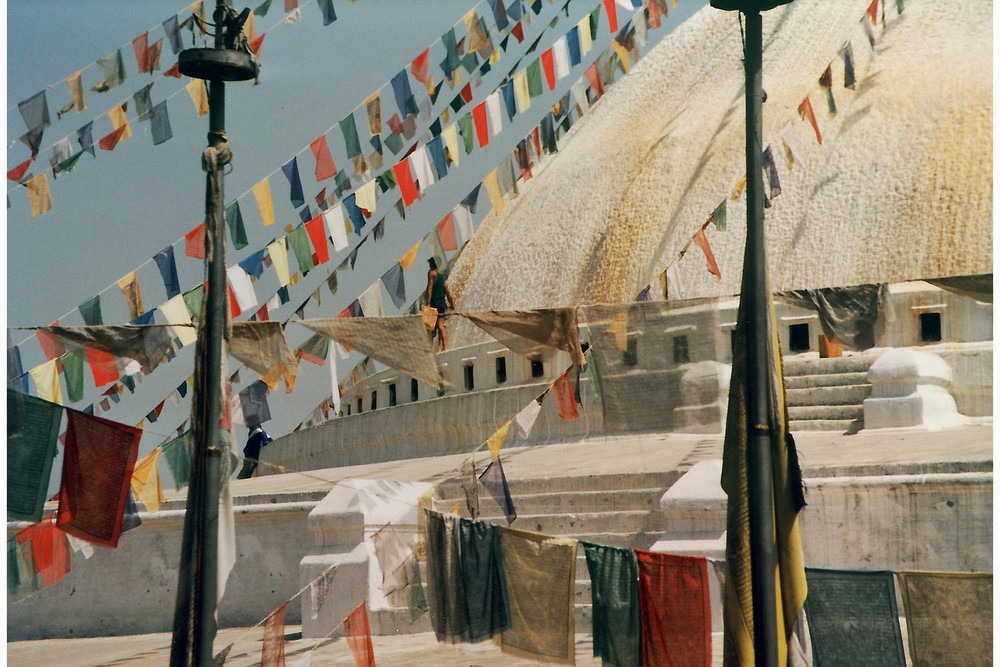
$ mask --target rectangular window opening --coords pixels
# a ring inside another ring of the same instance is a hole
[[[377,409],[377,390],[371,392],[370,409],[373,411]]]
[[[686,335],[682,335],[673,337],[673,361],[678,364],[690,362],[688,343],[688,339]]]
[[[496,380],[497,384],[502,384],[506,382],[507,378],[506,357],[500,356],[495,358],[495,364]]]
[[[921,342],[938,342],[942,340],[941,313],[937,312],[929,312],[919,314],[920,334]]]
[[[531,359],[530,362],[531,378],[539,378],[544,376],[544,367],[543,363],[541,359],[535,358],[537,359]]]
[[[388,403],[390,407],[397,405],[397,391],[396,384],[394,383],[388,385]]]
[[[415,379],[411,379],[410,387],[410,391],[411,401],[414,402],[418,401],[419,397],[418,381]]]
[[[792,352],[804,352],[810,350],[809,329],[809,323],[789,324],[789,350]]]
[[[472,390],[475,388],[474,375],[474,364],[468,364],[463,367],[464,371],[464,382],[466,390]]]

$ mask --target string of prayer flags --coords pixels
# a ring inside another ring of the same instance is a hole
[[[530,655],[536,659],[549,659],[562,662],[573,662],[575,654],[574,594],[576,574],[576,540],[550,537],[545,535],[501,527],[500,534],[502,557],[508,581],[519,583],[509,587],[511,629],[502,633],[501,646],[505,652],[515,651]]]
[[[807,95],[797,108],[802,117],[808,120],[814,130],[818,143],[822,145],[822,136],[814,114],[810,99]]]
[[[122,519],[128,497],[129,485],[142,432],[138,429],[101,418],[70,410],[65,445],[57,524],[65,533],[111,548],[116,548],[122,528]]]
[[[709,665],[712,661],[711,639],[712,631],[707,558],[697,556],[683,556],[636,549],[639,578],[639,593],[641,626],[642,664]]]
[[[343,622],[345,639],[355,659],[357,667],[375,667],[375,659],[368,617],[366,602],[363,601]]]
[[[470,642],[479,642],[511,628],[510,603],[508,597],[508,588],[500,541],[500,528],[491,523],[460,518],[459,522],[460,566],[467,618],[467,637]]]
[[[261,663],[261,667],[283,667],[285,663],[285,614],[288,600],[282,604],[267,617],[263,633]]]
[[[642,665],[641,657],[638,571],[636,552],[632,549],[601,545],[582,541],[591,582],[593,641],[593,656],[601,658],[603,662],[616,665]]]
[[[36,523],[41,520],[53,461],[56,454],[56,446],[63,410],[60,405],[7,389],[7,417],[8,421],[7,452],[7,520],[20,520]]]
[[[503,469],[501,459],[497,456],[479,477],[479,481],[487,490],[504,513],[509,526],[517,519],[517,514]]]

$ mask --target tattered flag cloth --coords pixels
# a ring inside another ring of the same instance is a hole
[[[604,663],[624,667],[639,667],[642,663],[640,657],[640,635],[639,592],[636,554],[633,549],[611,547],[582,541],[591,582],[593,637],[593,656],[601,658]]]
[[[505,439],[511,424],[513,420],[506,423],[492,435],[486,441],[492,460],[496,460],[499,456],[501,448]]]
[[[53,520],[53,516],[49,515],[39,523],[30,525],[16,534],[17,541],[22,544],[30,542],[35,572],[41,575],[42,585],[46,587],[52,585],[60,580],[71,571],[71,553],[65,532],[59,529]]]
[[[291,390],[298,372],[298,358],[288,345],[284,336],[282,322],[233,322],[232,327],[232,334],[228,345],[230,354],[250,368],[265,376],[279,375],[285,378],[287,389]]]
[[[375,667],[375,659],[366,603],[362,602],[343,622],[345,639],[355,659],[357,667]]]
[[[408,582],[403,566],[407,564],[413,551],[406,547],[396,531],[391,524],[387,524],[372,535],[372,542],[381,573],[381,587],[384,594],[388,595],[393,592],[404,588]]]
[[[142,430],[101,418],[70,410],[68,416],[57,524],[65,532],[90,542],[115,549],[122,529],[122,520]]]
[[[307,320],[300,322],[303,326],[351,349],[355,349],[431,387],[442,389],[446,384],[439,371],[434,353],[425,331],[420,315],[403,316],[375,319],[353,317]]]
[[[486,522],[474,521],[462,518],[460,522],[460,546],[461,572],[465,597],[468,622],[468,639],[472,642],[482,641],[510,628],[508,589],[501,551],[499,527]]]
[[[809,591],[805,606],[814,661],[818,664],[831,664],[905,666],[905,660],[897,608],[893,574],[889,571],[853,571],[807,568],[806,573]]]
[[[899,572],[899,578],[906,619],[911,662],[915,665],[987,665],[992,663],[993,631],[993,573],[925,572]]]
[[[517,582],[509,590],[511,629],[502,633],[501,645],[504,652],[536,659],[549,659],[566,663],[574,663],[575,651],[574,597],[577,541],[500,527],[500,534],[502,555],[508,581]]]
[[[160,325],[139,326],[135,325],[105,325],[101,326],[73,327],[52,326],[41,329],[63,342],[94,350],[98,350],[113,356],[133,359],[141,365],[144,371],[151,372],[166,360],[171,347],[170,328]],[[193,328],[188,327],[193,334]]]
[[[518,518],[502,466],[501,458],[494,459],[479,478],[479,482],[485,487],[505,515],[508,525]]]
[[[458,517],[425,509],[427,580],[428,604],[432,627],[439,641],[453,643],[466,640],[468,628],[460,561],[460,529]]]
[[[58,438],[63,409],[60,405],[45,401],[30,395],[7,390],[7,520],[19,520],[37,523],[41,519]]]
[[[574,365],[582,366],[584,362],[579,336],[576,308],[570,307],[528,310],[496,311],[486,311],[458,314],[474,323],[502,343],[519,354],[530,354],[538,343],[568,352]]]
[[[179,282],[173,246],[168,246],[158,253],[153,258],[159,270],[164,283],[164,287],[168,299],[180,294]]]
[[[642,625],[642,651],[643,665],[712,665],[711,636],[711,616],[707,558],[653,552],[636,549],[639,575],[639,591]]]
[[[265,623],[262,646],[261,667],[285,667],[285,639],[284,635],[286,607],[288,603],[287,600],[269,615]]]

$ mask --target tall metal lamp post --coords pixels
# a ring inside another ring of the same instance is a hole
[[[257,77],[258,65],[242,32],[243,25],[249,16],[250,8],[239,14],[222,0],[218,0],[213,14],[214,48],[192,48],[179,53],[179,70],[184,75],[208,81],[209,113],[208,147],[202,153],[202,166],[206,173],[206,273],[208,288],[199,322],[195,367],[195,384],[192,402],[192,471],[187,500],[173,629],[170,665],[212,665],[215,628],[218,584],[217,564],[220,493],[230,473],[228,438],[223,437],[223,359],[226,331],[229,325],[226,282],[223,171],[232,158],[225,132],[225,81],[244,81]]]
[[[777,559],[774,535],[774,507],[769,425],[767,341],[769,335],[766,312],[770,305],[768,290],[764,233],[764,209],[762,159],[762,12],[787,3],[793,0],[709,0],[712,8],[743,12],[746,22],[744,54],[746,109],[746,157],[747,229],[745,261],[751,265],[744,268],[744,278],[752,284],[743,292],[752,298],[746,309],[750,316],[748,332],[748,408],[749,425],[747,462],[755,660],[755,665],[770,666],[778,662],[778,633],[775,571]]]

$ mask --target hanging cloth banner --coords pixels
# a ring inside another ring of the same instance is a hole
[[[56,447],[63,410],[61,406],[27,394],[7,390],[7,519],[36,523],[41,520],[53,461],[56,454]]]
[[[160,448],[155,448],[151,453],[136,462],[131,479],[131,486],[133,493],[137,500],[143,503],[147,511],[155,513],[165,501],[159,470],[159,460]]]
[[[293,157],[292,159],[281,167],[282,171],[289,183],[290,189],[289,197],[293,208],[298,208],[305,203],[297,162],[297,157]]]
[[[252,191],[253,195],[257,204],[259,213],[265,226],[269,226],[275,222],[275,218],[270,188],[268,179],[266,178],[253,186]],[[202,252],[201,258],[204,259],[204,253]]]
[[[911,659],[915,665],[940,664],[945,661],[960,665],[990,664],[992,660],[992,621],[993,572],[980,573],[960,572],[898,572],[906,620]]]
[[[816,120],[814,112],[811,103],[810,99],[808,96],[798,105],[798,110],[801,116],[807,119],[813,129],[819,144],[822,144],[822,136]]]
[[[511,628],[508,588],[501,550],[499,527],[490,523],[461,518],[459,522],[460,532],[460,568],[467,612],[468,640],[472,642],[482,641]]]
[[[290,391],[299,368],[298,358],[288,345],[284,335],[283,323],[275,321],[266,322],[232,322],[232,335],[228,343],[229,353],[248,367],[265,376],[279,374],[285,378],[287,387]]]
[[[171,346],[170,328],[174,329],[174,335],[178,335],[177,329],[187,329],[189,334],[195,332],[193,327],[169,327],[158,325],[141,326],[133,325],[105,325],[94,327],[64,327],[56,326],[40,329],[62,342],[86,348],[99,350],[113,356],[133,359],[139,363],[145,373],[151,372],[167,359]],[[163,305],[159,310],[163,313]]]
[[[192,458],[191,444],[189,440],[189,434],[185,434],[160,446],[160,450],[167,462],[168,467],[174,479],[176,488],[188,485],[190,478]]]
[[[561,307],[532,310],[488,311],[456,314],[471,321],[509,348],[520,354],[526,355],[531,353],[536,346],[527,342],[563,350],[569,354],[574,365],[580,367],[585,363],[579,337],[576,309],[571,307]]]
[[[142,430],[72,410],[67,412],[68,419],[59,502],[57,525],[66,533],[93,543],[115,549],[122,530],[122,522]]]
[[[642,665],[640,649],[640,613],[637,560],[635,550],[581,542],[585,552],[586,561],[591,581],[591,592],[593,616],[593,656],[601,658],[604,663],[619,665]]]
[[[468,625],[460,562],[460,528],[459,517],[424,509],[427,573],[427,598],[431,623],[438,641],[453,643],[467,639]]]
[[[711,639],[712,633],[707,559],[703,557],[683,556],[635,549],[638,564],[642,654],[642,664],[677,665],[709,665],[712,661]]]
[[[701,249],[705,256],[708,266],[709,272],[716,276],[718,280],[722,279],[721,273],[715,259],[704,231],[703,225],[694,236],[692,240]]]
[[[29,373],[36,386],[36,392],[41,399],[62,405],[63,401],[61,386],[59,382],[58,359],[52,359],[31,369]]]

